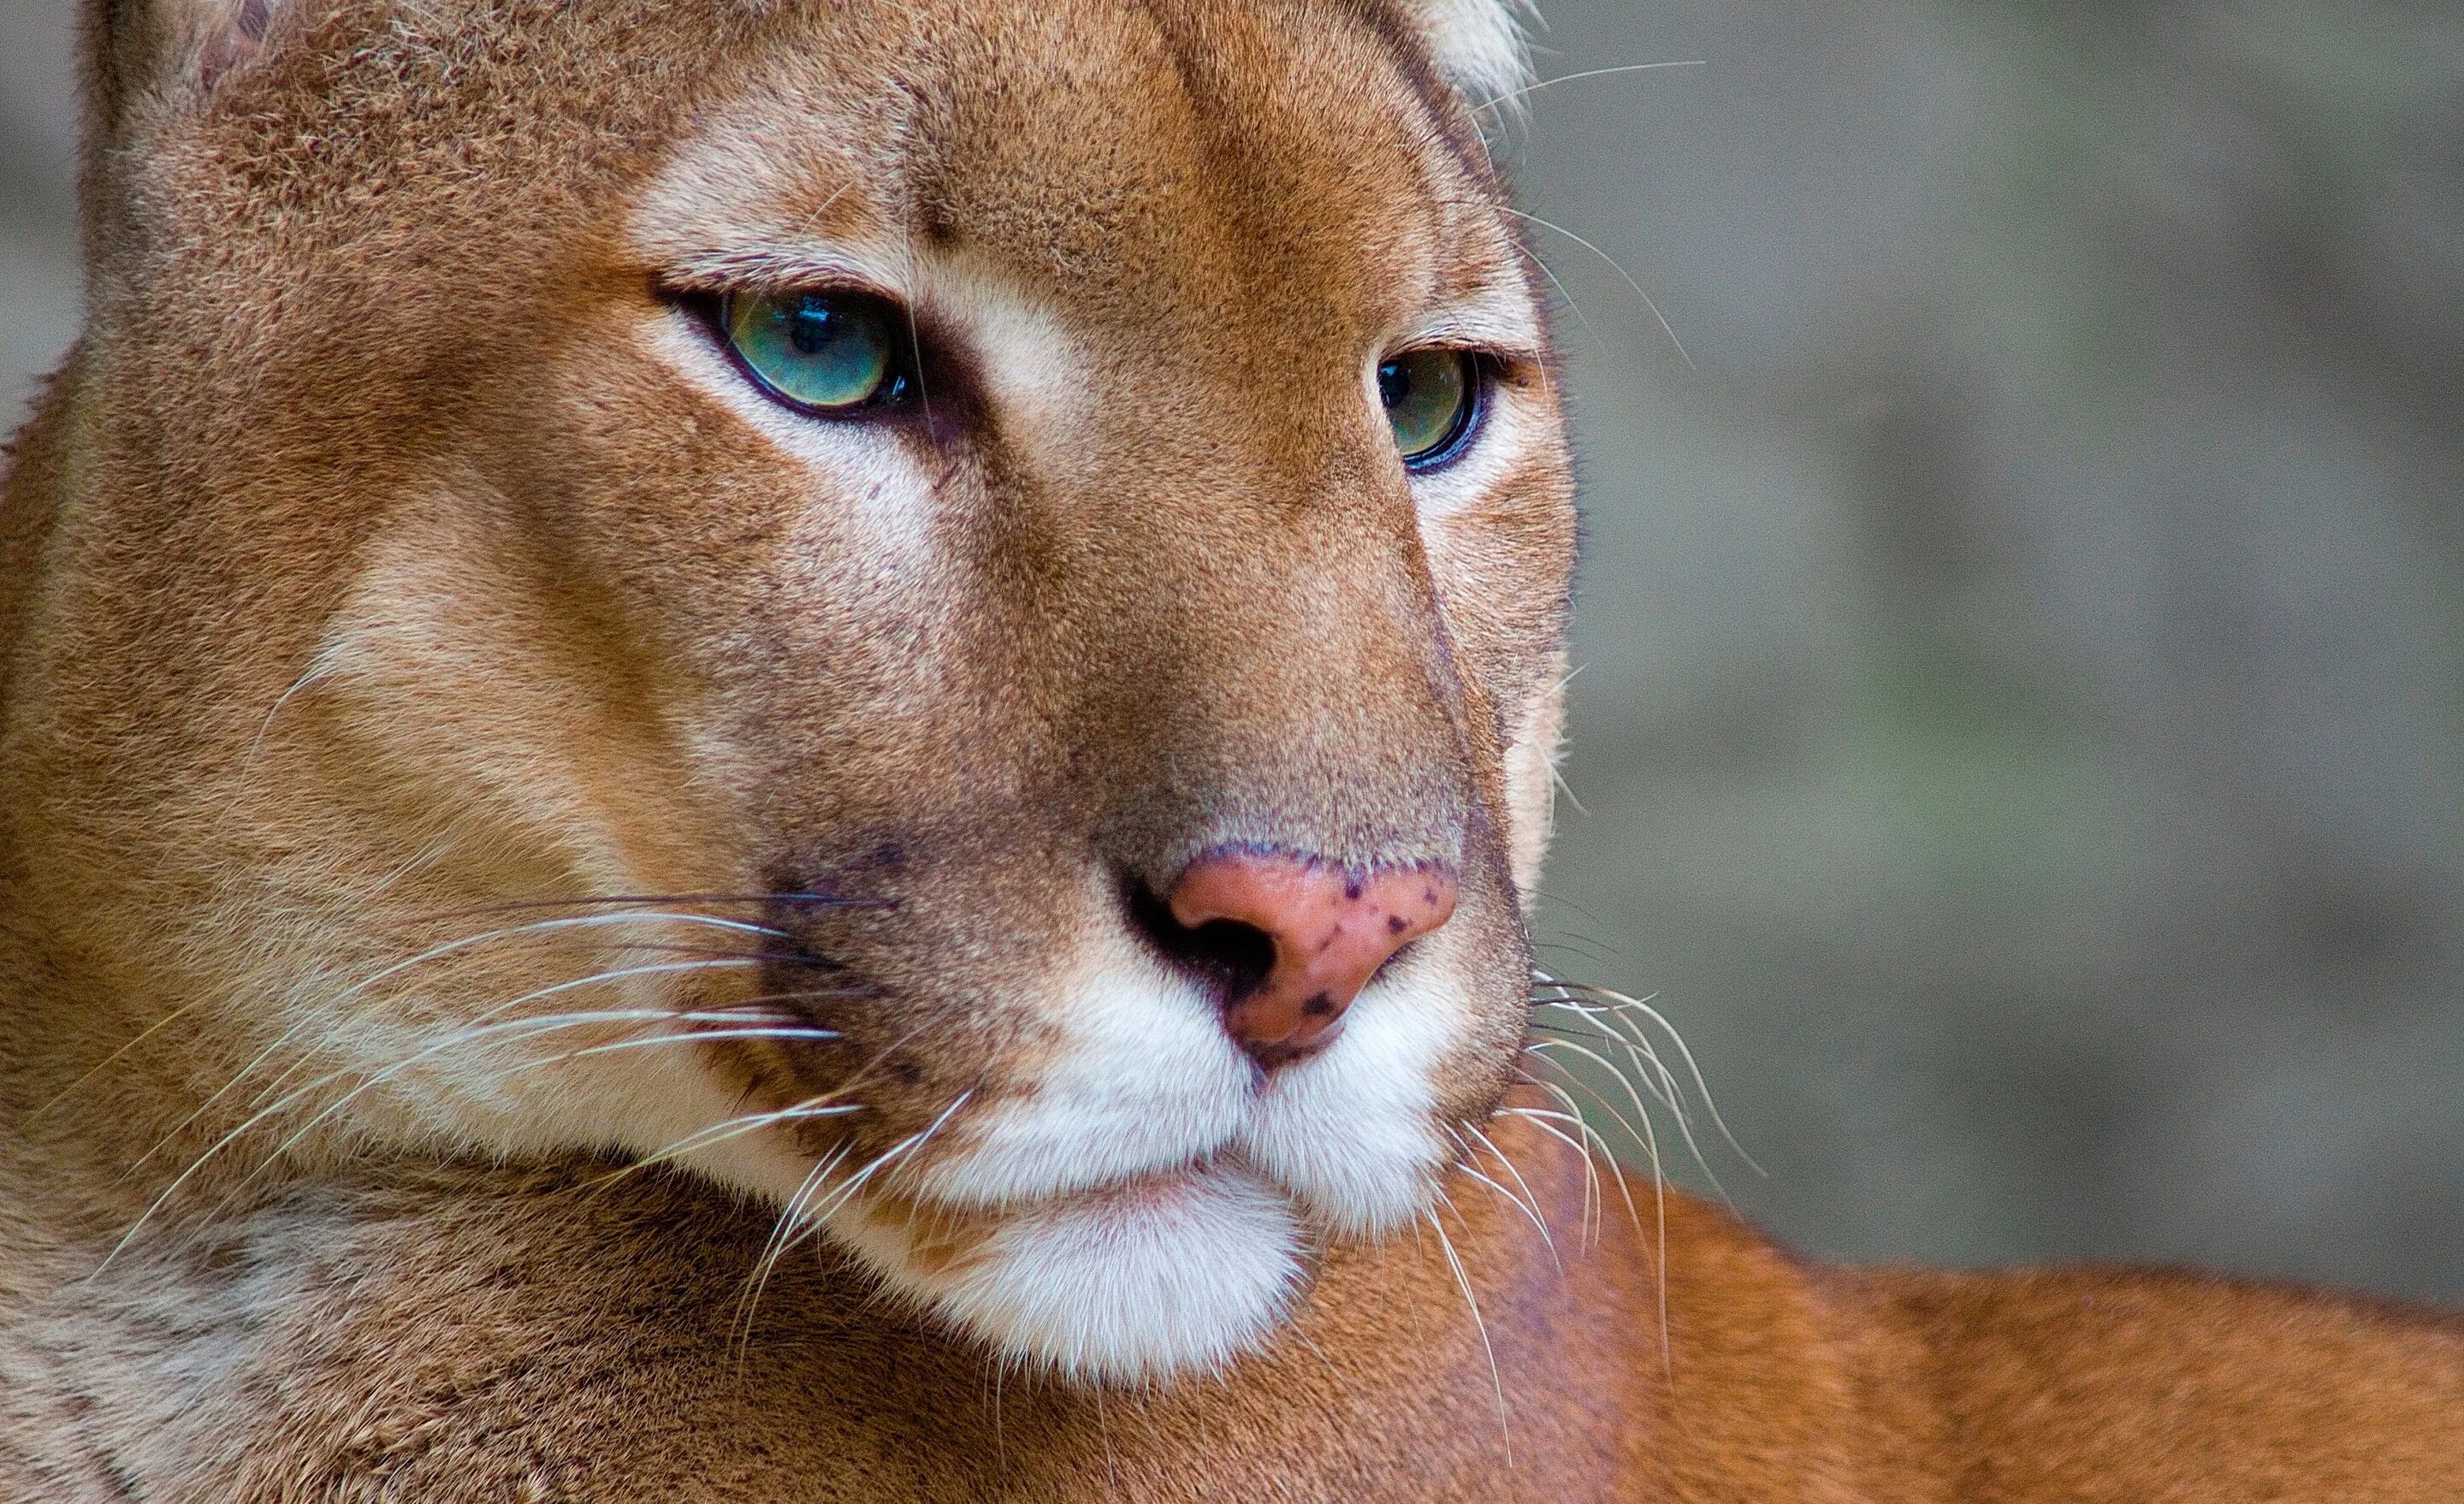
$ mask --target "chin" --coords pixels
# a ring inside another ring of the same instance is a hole
[[[1110,1386],[1155,1386],[1184,1375],[1218,1371],[1264,1344],[1282,1324],[1307,1280],[1305,1224],[1289,1194],[1262,1176],[1232,1162],[1219,1161],[1001,1210],[952,1210],[891,1198],[869,1198],[834,1226],[840,1237],[895,1292],[993,1348],[1004,1360],[1077,1382]]]

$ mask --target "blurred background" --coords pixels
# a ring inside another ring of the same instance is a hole
[[[1589,514],[1560,834],[1538,928],[1558,973],[1648,996],[1683,1032],[1758,1174],[1711,1138],[1704,1154],[1739,1208],[1805,1251],[1852,1259],[2187,1261],[2464,1301],[2464,9],[2448,0],[2176,0],[2138,6],[1930,0],[1552,0],[1539,43],[1543,77],[1661,63],[1542,87],[1503,142],[1560,291]],[[0,0],[0,402],[9,422],[77,328],[68,0]]]

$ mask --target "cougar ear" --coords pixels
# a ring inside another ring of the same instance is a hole
[[[132,113],[147,99],[175,99],[210,90],[217,79],[261,52],[278,0],[84,0],[84,40],[89,127],[106,139],[117,137],[130,124]]]
[[[1420,32],[1440,69],[1474,108],[1509,103],[1529,80],[1529,61],[1523,21],[1528,8],[1518,0],[1403,0],[1402,9]]]

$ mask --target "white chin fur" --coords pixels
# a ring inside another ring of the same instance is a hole
[[[1006,1357],[1082,1382],[1146,1383],[1220,1368],[1259,1344],[1277,1327],[1303,1279],[1300,1223],[1287,1198],[1250,1173],[1226,1164],[1210,1166],[993,1215],[982,1237],[960,1257],[940,1264],[911,1258],[913,1241],[895,1220],[857,1217],[842,1231],[890,1285],[994,1346]]]
[[[1433,1126],[1433,1075],[1463,1006],[1442,987],[1385,984],[1363,995],[1347,1017],[1344,1037],[1322,1056],[1282,1072],[1263,1094],[1235,1141],[1241,1153],[1276,1182],[1291,1189],[1323,1225],[1341,1235],[1367,1236],[1393,1230],[1421,1214],[1446,1159]]]

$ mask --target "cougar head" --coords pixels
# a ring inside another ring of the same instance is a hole
[[[495,1158],[591,1153],[676,1163],[764,1200],[781,1220],[774,1252],[824,1236],[924,1309],[1013,1357],[1103,1382],[1221,1365],[1270,1336],[1327,1244],[1409,1226],[1513,1074],[1531,991],[1522,907],[1545,841],[1574,518],[1541,305],[1480,127],[1518,68],[1511,17],[1493,0],[628,0],[539,8],[450,0],[98,0],[90,27],[92,319],[19,479],[55,487],[5,711],[12,913],[77,1017],[47,1049],[64,1078],[112,1061],[131,1143],[183,1128],[194,1185],[372,1153]]]

